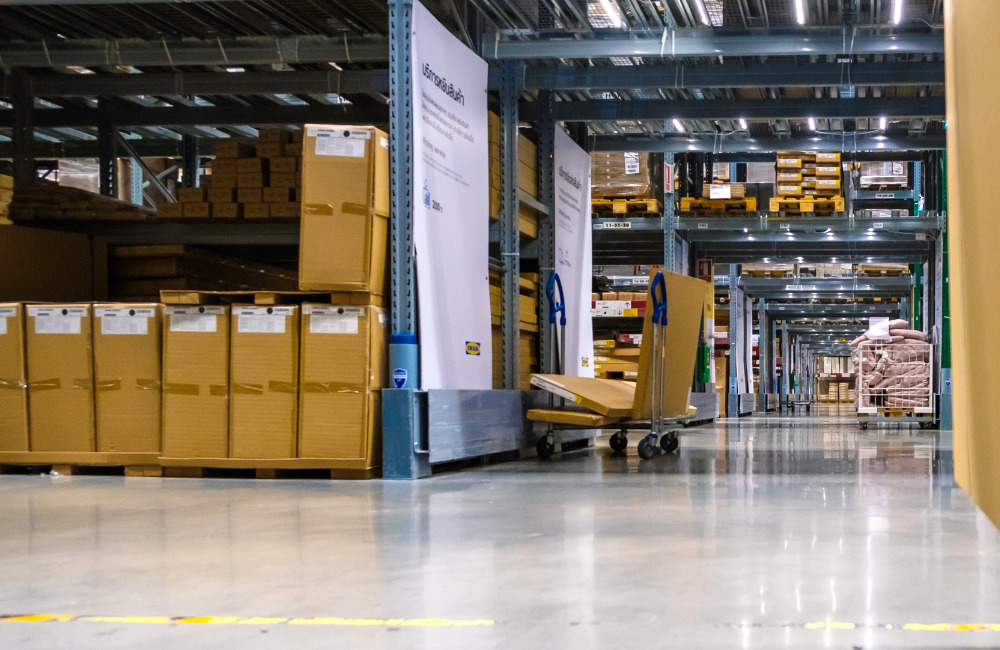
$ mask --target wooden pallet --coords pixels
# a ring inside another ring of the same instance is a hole
[[[180,458],[160,457],[159,461],[165,477],[182,478],[256,478],[260,479],[313,478],[336,480],[365,480],[381,477],[381,468],[366,468],[367,462],[362,459],[324,459],[302,458],[279,459],[207,458]]]
[[[653,212],[657,213],[662,211],[662,204],[659,200],[650,198],[594,198],[592,201],[592,212],[599,213],[626,214],[632,212]]]
[[[682,197],[680,201],[680,212],[711,213],[722,213],[726,214],[748,212],[754,212],[757,208],[757,202],[755,197],[736,199],[699,199],[691,197]]]
[[[772,197],[769,202],[770,212],[774,213],[779,212],[790,214],[808,214],[827,215],[845,211],[845,199],[841,196],[827,198],[811,197]]]
[[[116,474],[131,477],[160,477],[162,472],[158,459],[159,453],[80,452],[0,452],[0,474],[22,474],[28,472],[27,468],[50,467],[51,471],[66,475],[105,474]]]

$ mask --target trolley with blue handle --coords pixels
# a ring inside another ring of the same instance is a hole
[[[566,345],[565,334],[567,322],[566,310],[566,302],[561,280],[557,272],[553,272],[546,285],[546,297],[548,302],[549,314],[548,325],[551,329],[551,340],[558,351],[552,371],[556,374],[564,374],[566,369]],[[540,457],[545,458],[551,457],[555,450],[554,424],[548,423],[546,434],[540,437],[536,444],[536,450]],[[549,392],[549,409],[555,408],[555,396]],[[558,292],[558,300],[555,295],[556,288]]]

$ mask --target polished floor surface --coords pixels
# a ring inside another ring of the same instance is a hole
[[[564,454],[550,461],[528,460],[446,473],[420,482],[259,481],[0,475],[0,618],[0,648],[472,648],[967,647],[1000,646],[1000,534],[953,482],[949,434],[900,428],[859,431],[846,408],[794,417],[749,417],[683,431],[680,454],[639,461],[632,435],[627,455],[613,455],[604,437],[592,448]],[[16,615],[63,615],[63,620],[13,619]]]

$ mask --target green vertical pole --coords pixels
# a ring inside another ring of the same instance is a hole
[[[912,315],[913,329],[923,331],[923,263],[910,264],[914,280],[912,291],[912,298],[911,302],[912,308]]]

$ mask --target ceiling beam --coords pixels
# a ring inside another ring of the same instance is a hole
[[[118,128],[149,126],[201,125],[221,126],[226,125],[261,125],[318,123],[339,124],[388,124],[388,106],[362,107],[346,105],[286,105],[237,106],[215,107],[187,107],[151,108],[116,106],[110,110],[110,123]],[[36,109],[33,113],[34,126],[40,128],[94,126],[100,124],[101,116],[97,109]],[[0,111],[0,127],[12,128],[14,123],[13,110]]]
[[[688,120],[785,119],[803,119],[809,116],[817,118],[877,118],[884,115],[890,118],[917,117],[943,117],[945,113],[945,97],[869,98],[757,100],[641,100],[629,101],[611,100],[565,101],[555,102],[555,117],[557,121],[570,121],[669,120],[673,118]],[[520,110],[521,118],[528,121],[538,121],[538,105],[533,102],[522,102]]]
[[[83,97],[157,95],[192,95],[205,96],[261,94],[351,94],[388,93],[388,70],[357,71],[351,70],[339,71],[332,69],[325,71],[210,73],[177,72],[173,73],[122,74],[32,74],[30,80],[33,95],[39,97]],[[11,75],[0,75],[0,96],[9,96],[14,89]]]
[[[578,90],[635,89],[671,89],[803,87],[853,85],[857,86],[882,85],[902,86],[944,84],[944,63],[939,60],[909,63],[857,63],[853,64],[823,63],[787,64],[781,63],[755,64],[608,66],[575,67],[529,66],[521,70],[523,78],[520,83],[526,89]],[[490,88],[499,88],[499,68],[490,68]]]
[[[526,40],[511,40],[483,43],[481,55],[488,59],[587,59],[636,56],[640,57],[801,56],[852,54],[944,53],[943,31],[907,33],[892,32],[856,34],[846,27],[841,30],[754,30],[746,34],[719,34],[708,28],[669,30],[644,33],[616,31],[615,35],[573,40],[569,37]]]
[[[876,134],[863,135],[845,134],[830,135],[809,133],[806,137],[782,138],[775,137],[752,138],[745,131],[716,137],[708,136],[685,136],[681,134],[672,134],[659,137],[637,135],[595,136],[593,151],[644,151],[670,153],[685,152],[712,152],[723,155],[717,162],[773,162],[774,152],[781,150],[857,152],[851,154],[856,161],[919,160],[919,156],[905,151],[936,150],[945,149],[947,144],[944,132],[899,137]]]
[[[228,66],[281,63],[384,63],[388,61],[388,40],[381,36],[351,37],[347,38],[315,35],[284,36],[261,36],[209,39],[156,40],[132,39],[70,39],[53,42],[8,42],[0,45],[0,58],[5,68],[53,68],[73,66],[89,67],[98,66],[168,67],[209,65]]]

